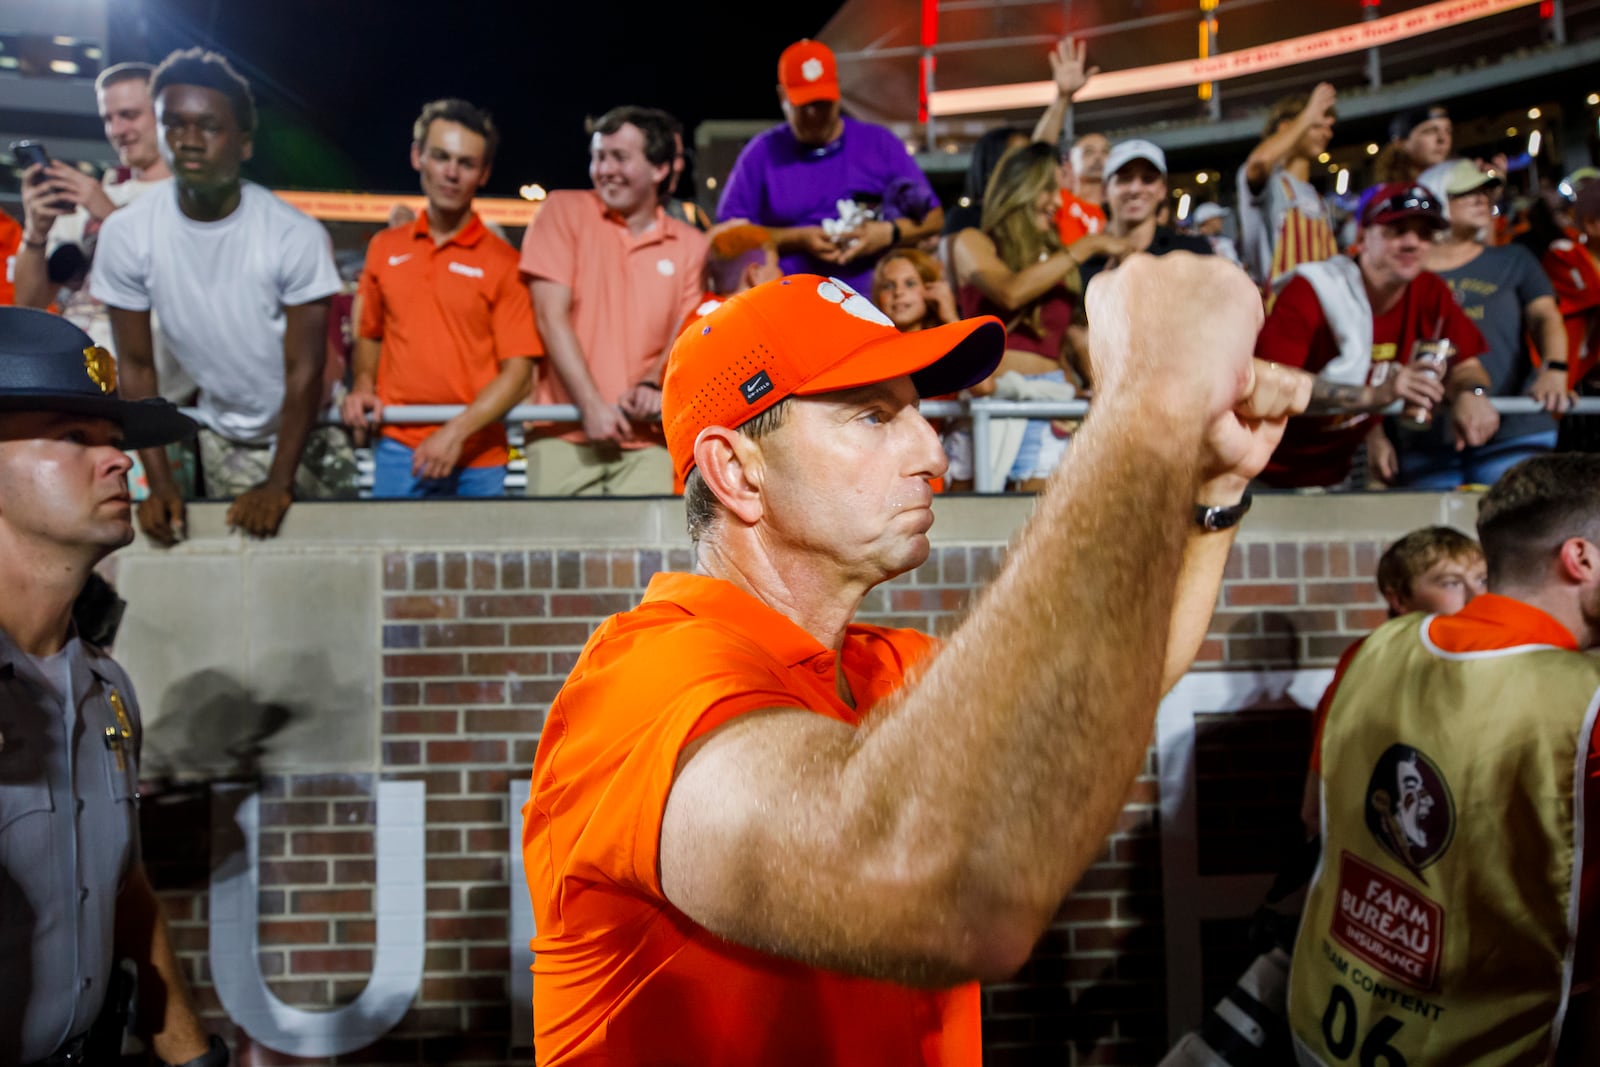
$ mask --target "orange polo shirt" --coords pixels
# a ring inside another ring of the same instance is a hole
[[[690,574],[657,574],[638,608],[606,620],[590,640],[549,712],[534,763],[532,794],[524,813],[523,851],[538,933],[533,943],[535,1052],[542,1067],[672,1062],[707,1067],[953,1067],[981,1062],[980,1008],[977,984],[931,992],[822,970],[722,941],[670,905],[660,886],[658,850],[662,816],[683,746],[743,713],[769,708],[802,708],[855,726],[902,683],[908,670],[934,647],[933,639],[914,631],[852,625],[838,658],[792,621],[725,581]],[[838,698],[833,678],[839,657],[859,707],[852,709]]]
[[[1061,193],[1062,206],[1056,217],[1058,231],[1064,246],[1069,247],[1083,237],[1103,232],[1106,224],[1105,211],[1098,205],[1082,199],[1063,189]]]
[[[424,210],[413,224],[390,227],[371,238],[360,284],[361,310],[359,336],[382,341],[376,385],[383,406],[411,404],[470,404],[496,376],[504,359],[541,356],[544,350],[536,329],[529,294],[519,277],[516,250],[485,228],[475,212],[461,231],[439,246],[434,243]],[[472,435],[462,449],[461,467],[504,466],[509,458],[504,425],[495,423]],[[413,450],[437,429],[436,425],[385,426],[382,434]]]
[[[1486,593],[1475,597],[1457,614],[1435,616],[1425,629],[1426,636],[1441,651],[1451,654],[1462,654],[1498,651],[1524,645],[1545,645],[1576,652],[1579,646],[1571,632],[1544,611],[1522,601],[1501,595]],[[1320,775],[1322,736],[1327,716],[1338,685],[1366,639],[1362,637],[1341,655],[1333,678],[1314,711],[1312,749],[1309,770]],[[1600,748],[1596,748],[1590,759],[1600,760]]]
[[[686,317],[699,305],[708,240],[704,233],[657,208],[654,226],[636,237],[593,190],[563,190],[550,193],[524,234],[520,267],[525,278],[553,281],[572,290],[571,321],[594,382],[604,400],[613,404],[642,381],[659,383],[662,359]],[[572,404],[552,365],[541,368],[534,402],[544,404]],[[623,449],[665,444],[658,432],[623,441]],[[563,434],[568,441],[586,441],[580,430]],[[533,435],[551,436],[548,428]]]
[[[0,268],[0,306],[9,306],[15,303],[14,277],[15,269],[15,260],[20,251],[23,235],[23,228],[15,219],[4,211],[0,211]]]

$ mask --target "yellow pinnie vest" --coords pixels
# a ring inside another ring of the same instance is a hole
[[[1300,1063],[1325,1067],[1431,1067],[1546,1063],[1554,1053],[1570,984],[1582,826],[1576,810],[1600,688],[1600,659],[1538,644],[1485,652],[1445,653],[1428,640],[1422,615],[1391,621],[1367,639],[1340,682],[1326,720],[1322,744],[1323,850],[1305,905],[1291,972],[1288,1012]]]

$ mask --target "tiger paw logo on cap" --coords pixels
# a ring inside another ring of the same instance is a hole
[[[831,278],[818,285],[817,294],[829,302],[837,305],[852,316],[862,320],[893,328],[895,324],[882,311],[846,283],[836,278]]]
[[[815,82],[823,76],[824,67],[820,59],[813,57],[805,61],[801,67],[802,77],[808,82]]]
[[[1424,886],[1429,884],[1422,870],[1437,861],[1452,843],[1455,826],[1455,809],[1449,786],[1436,764],[1415,747],[1395,743],[1386,749],[1375,764],[1365,798],[1365,822],[1379,845],[1417,877]]]

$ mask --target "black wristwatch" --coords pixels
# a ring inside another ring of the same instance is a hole
[[[893,236],[891,246],[897,246],[901,244],[903,237],[899,219],[891,219],[891,224]]]
[[[182,1064],[171,1065],[171,1067],[227,1067],[230,1061],[229,1049],[223,1040],[216,1034],[209,1035],[207,1050],[200,1055]]]
[[[1252,495],[1247,489],[1240,501],[1233,505],[1218,506],[1196,505],[1194,514],[1197,525],[1203,530],[1210,532],[1226,530],[1236,526],[1250,509],[1253,502]]]

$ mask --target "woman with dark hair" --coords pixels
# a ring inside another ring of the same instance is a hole
[[[959,203],[947,211],[944,235],[950,236],[968,228],[977,228],[981,222],[982,202],[989,179],[1001,158],[1010,151],[1029,143],[1029,132],[1017,127],[998,127],[983,134],[972,147],[962,195],[965,206]]]

